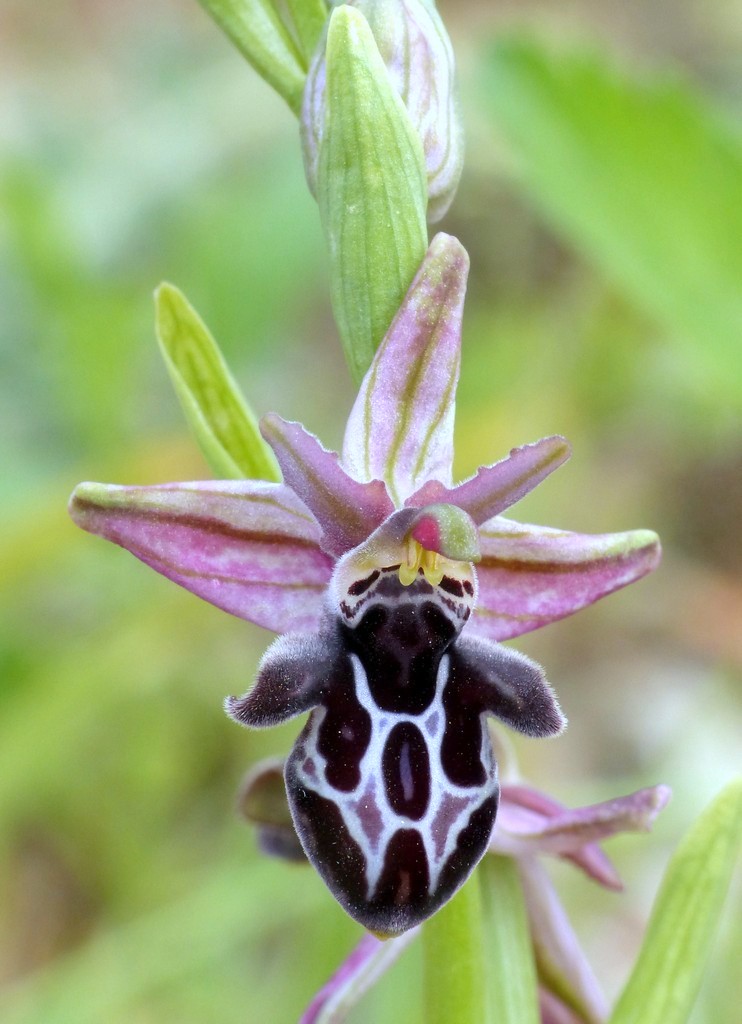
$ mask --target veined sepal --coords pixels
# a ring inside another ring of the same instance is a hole
[[[348,420],[343,445],[343,464],[359,480],[383,479],[398,506],[431,479],[450,487],[452,473],[455,396],[459,375],[462,319],[469,265],[468,253],[456,238],[441,232],[434,237],[362,383]],[[420,501],[411,504],[422,505],[430,502]]]
[[[562,618],[643,577],[658,566],[662,547],[656,534],[646,529],[610,534],[591,535],[515,522],[498,515],[479,528],[483,556],[478,567],[479,595],[477,608],[470,625],[471,632],[500,641],[514,637]]]
[[[213,481],[130,487],[89,482],[78,485],[70,499],[69,512],[79,527],[123,547],[155,570],[205,600],[241,618],[280,633],[317,627],[324,593],[332,572],[332,560],[319,548],[321,530],[305,505],[285,485],[255,481]]]

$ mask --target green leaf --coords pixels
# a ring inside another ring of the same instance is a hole
[[[540,1019],[535,962],[524,899],[517,868],[513,860],[504,856],[489,855],[484,858],[479,869],[482,886],[486,944],[487,977],[492,1018],[498,1024],[539,1024]]]
[[[299,112],[305,77],[305,63],[294,42],[269,0],[199,0],[200,4],[211,16],[253,67],[285,100],[295,113]]]
[[[332,304],[352,376],[359,383],[406,293],[427,249],[427,179],[421,141],[399,96],[393,88],[365,17],[349,6],[336,8],[329,24],[327,44],[327,113],[318,171],[318,200],[329,251]]]
[[[487,997],[487,966],[485,962],[484,931],[479,875],[475,873],[446,905],[423,925],[425,1024],[489,1024],[490,1018]]]
[[[203,322],[179,290],[164,282],[155,293],[157,338],[175,389],[189,423],[208,463],[217,477],[226,479],[253,478],[275,481],[281,481],[281,474],[271,450],[260,434],[255,416],[244,401],[216,343]]]
[[[736,780],[723,791],[696,822],[671,859],[661,885],[638,959],[611,1018],[611,1024],[683,1024],[689,1017],[701,980],[702,974],[742,840],[742,780]]]
[[[742,314],[742,140],[689,85],[678,80],[650,81],[631,78],[605,63],[603,59],[580,52],[552,54],[533,41],[502,40],[487,66],[487,100],[517,157],[521,179],[557,231],[607,275],[624,293],[668,330],[683,351],[694,385],[742,403],[742,361],[739,357]]]
[[[328,10],[326,0],[286,0],[307,65],[313,56],[328,17]]]

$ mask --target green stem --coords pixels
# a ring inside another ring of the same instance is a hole
[[[486,930],[487,977],[492,1017],[499,1024],[539,1024],[540,1019],[535,962],[523,892],[515,860],[503,856],[487,855],[479,868],[482,888],[482,901]]]
[[[477,871],[450,902],[423,926],[425,1013],[426,1024],[486,1024],[489,1020],[487,997],[484,934],[481,893]]]

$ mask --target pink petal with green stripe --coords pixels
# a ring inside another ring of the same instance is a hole
[[[319,548],[320,528],[308,510],[286,485],[251,481],[172,483],[141,488],[91,483],[79,484],[72,496],[69,512],[80,527],[122,546],[157,571],[207,601],[239,617],[276,632],[314,629],[319,619],[323,596],[334,562]]]
[[[342,1024],[365,993],[397,960],[417,935],[420,926],[410,929],[401,935],[383,941],[371,934],[365,934],[343,963],[316,995],[300,1019],[299,1024]]]
[[[481,559],[477,566],[479,586],[478,604],[466,629],[477,635],[496,640],[505,640],[533,630],[571,614],[649,573],[658,565],[661,554],[659,539],[653,532],[645,530],[599,535],[588,535],[517,523],[498,516],[480,528]]]
[[[537,486],[541,481],[569,458],[571,451],[569,444],[563,437],[556,435],[512,450],[508,456],[493,465],[481,467],[474,476],[455,487],[445,487],[436,479],[432,479],[407,499],[406,504],[420,506],[439,502],[456,505],[468,513],[477,525],[481,525],[518,501]]]
[[[276,414],[269,414],[261,420],[261,430],[264,437],[274,451],[286,482],[309,508],[324,531],[321,542],[323,549],[333,555],[339,556],[364,541],[394,510],[385,485],[380,479],[363,484],[349,476],[341,466],[338,454],[325,449],[316,437],[307,431],[301,424],[286,421]]]
[[[440,233],[433,240],[403,302],[366,373],[348,421],[343,449],[343,465],[359,480],[384,479],[397,506],[403,504],[406,498],[432,476],[450,484],[453,454],[453,428],[456,388],[459,376],[462,316],[469,262],[468,255],[456,238]]]

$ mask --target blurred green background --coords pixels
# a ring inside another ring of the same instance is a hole
[[[7,0],[0,12],[0,492],[3,498],[0,560],[0,1020],[14,1024],[174,1024],[291,1022],[360,934],[309,870],[264,861],[234,813],[234,795],[245,768],[261,757],[287,750],[297,727],[252,734],[237,728],[220,710],[223,695],[245,691],[269,636],[181,592],[119,550],[76,531],[64,513],[68,493],[81,478],[143,484],[208,475],[188,436],[154,345],[151,292],[164,277],[182,288],[211,327],[257,412],[277,409],[337,446],[353,396],[329,310],[323,248],[316,207],[304,185],[294,119],[190,0],[46,0],[42,5]],[[653,2],[486,3],[441,1],[461,70],[469,158],[459,196],[442,227],[459,236],[473,255],[457,425],[459,474],[544,434],[563,431],[575,446],[573,461],[515,510],[520,519],[594,532],[649,526],[662,534],[666,558],[656,576],[516,644],[544,664],[572,724],[558,742],[517,744],[524,774],[566,803],[589,802],[664,780],[676,794],[651,837],[623,836],[609,845],[628,887],[618,898],[556,864],[555,875],[600,978],[613,995],[627,976],[666,857],[709,798],[740,768],[742,632],[742,148],[739,132],[742,11],[730,3]],[[738,885],[726,914],[694,1021],[732,1022],[738,1009],[736,964],[742,954]],[[420,1020],[420,950],[412,949],[356,1011],[357,1022]]]

